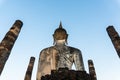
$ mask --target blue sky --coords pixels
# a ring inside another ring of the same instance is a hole
[[[25,73],[28,66],[29,60],[31,56],[37,57],[36,58],[36,59],[33,71],[32,80],[36,80],[36,75],[38,63],[39,54],[41,50],[47,47],[52,46],[53,42],[52,34],[53,34],[55,29],[59,26],[60,21],[62,21],[63,26],[67,31],[69,35],[68,40],[68,45],[74,47],[79,48],[82,52],[83,57],[86,71],[88,72],[88,66],[87,61],[91,58],[94,62],[95,67],[98,80],[119,80],[120,78],[119,76],[120,72],[119,68],[120,66],[120,60],[107,34],[106,30],[107,26],[112,25],[113,25],[119,34],[120,34],[120,0],[67,0],[33,0],[35,1],[29,0],[0,0],[0,41],[2,40],[7,32],[13,24],[17,19],[21,20],[24,24],[17,40],[13,48],[10,56],[5,66],[1,76],[0,75],[0,80],[24,80]]]

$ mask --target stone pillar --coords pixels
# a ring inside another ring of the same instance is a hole
[[[0,47],[0,76],[1,74],[3,69],[7,60],[8,60],[10,54],[16,40],[19,34],[23,24],[22,21],[18,20],[16,20],[12,27],[10,29],[6,34],[2,41],[1,40]]]
[[[31,77],[34,64],[35,60],[35,57],[31,57],[30,60],[27,70],[25,76],[24,80],[31,80]]]
[[[93,80],[97,80],[96,74],[93,62],[92,60],[88,60],[89,73],[92,79]]]
[[[108,26],[107,29],[106,29],[109,36],[114,46],[114,48],[115,48],[117,53],[120,59],[120,39],[119,35],[116,31],[113,26]]]

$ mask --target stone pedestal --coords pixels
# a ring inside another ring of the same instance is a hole
[[[58,70],[52,70],[50,75],[46,75],[41,77],[41,80],[92,80],[91,75],[90,76],[87,72],[86,74],[86,71],[78,71],[72,70],[68,70],[68,68],[61,68]]]

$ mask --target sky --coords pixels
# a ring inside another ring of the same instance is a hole
[[[0,40],[1,42],[5,35],[12,26],[14,24],[15,20],[20,20],[24,23],[23,24],[21,31],[14,45],[8,60],[7,61],[3,71],[0,77],[0,80],[24,80],[25,75],[29,62],[31,56],[33,56],[36,58],[33,70],[32,79],[32,80],[36,80],[36,76],[40,51],[45,48],[53,45],[53,40],[52,33],[53,35],[55,29],[59,26],[61,20],[63,26],[67,31],[69,35],[68,38],[68,45],[77,48],[81,50],[84,62],[86,72],[89,73],[88,66],[87,60],[91,59],[93,60],[97,76],[97,80],[120,80],[120,63],[120,59],[117,54],[109,37],[106,31],[106,29],[109,25],[113,25],[117,32],[120,34],[120,0],[33,0],[0,0]],[[74,66],[73,69],[75,69]]]

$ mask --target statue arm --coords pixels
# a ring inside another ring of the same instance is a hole
[[[74,63],[77,71],[78,70],[84,71],[85,69],[84,70],[84,65],[83,61],[82,54],[80,50],[76,50],[75,52],[74,50]]]
[[[40,62],[44,61],[44,56],[45,58],[44,53],[44,51],[41,51],[39,56],[38,65],[37,76],[36,75],[37,79],[35,80],[41,80],[41,70],[42,64],[41,66],[42,63]]]

